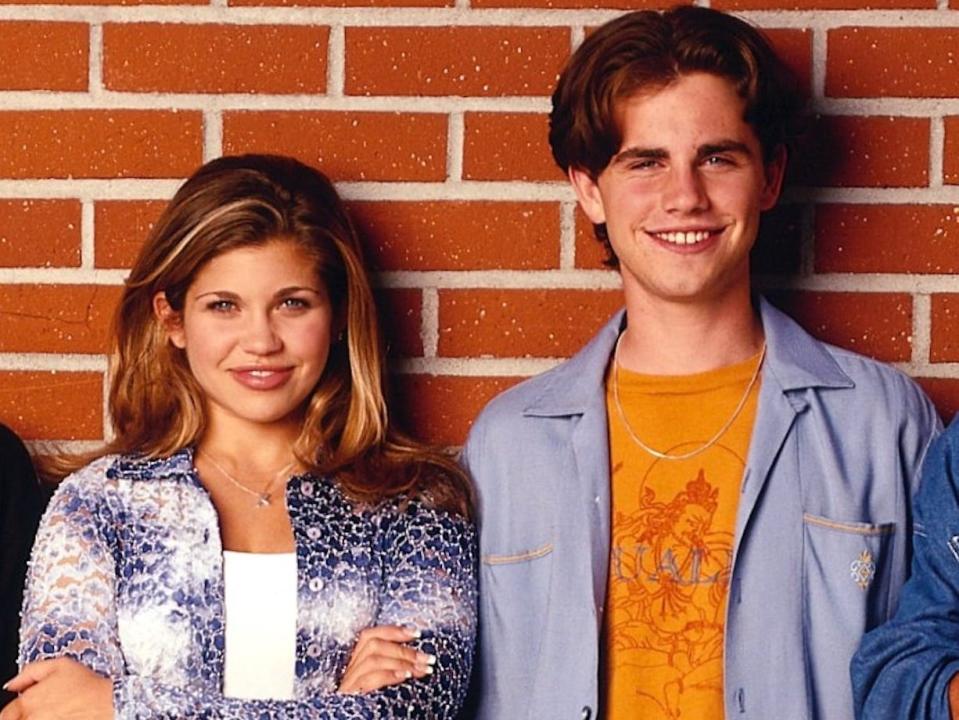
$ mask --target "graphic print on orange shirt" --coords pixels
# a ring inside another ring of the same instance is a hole
[[[606,720],[677,718],[701,720],[723,719],[723,646],[725,617],[739,490],[756,411],[758,383],[736,420],[713,446],[687,460],[659,460],[639,447],[628,435],[609,391],[607,395],[611,458],[612,534],[604,649],[605,716]],[[619,370],[619,393],[627,418],[642,440],[655,449],[678,455],[704,445],[729,418],[745,392],[759,356],[745,362],[709,373],[674,377],[646,376]]]

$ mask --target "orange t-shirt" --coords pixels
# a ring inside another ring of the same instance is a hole
[[[711,447],[688,459],[659,459],[641,448],[628,433],[614,399],[610,375],[607,381],[607,410],[610,432],[612,538],[603,652],[604,717],[608,720],[659,719],[707,720],[723,718],[723,658],[725,614],[740,486],[755,418],[759,388],[758,378],[734,422]],[[742,399],[760,359],[758,355],[746,361],[714,371],[686,376],[647,376],[620,369],[617,377],[622,410],[636,435],[650,448],[676,456],[706,444],[728,421]]]

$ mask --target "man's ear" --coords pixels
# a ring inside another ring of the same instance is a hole
[[[186,341],[181,314],[173,309],[168,300],[164,291],[158,291],[153,298],[153,308],[155,316],[166,333],[169,340],[175,347],[183,350],[186,346]]]
[[[764,165],[764,185],[760,199],[760,205],[762,212],[771,209],[777,202],[781,193],[787,163],[788,153],[786,147],[780,143],[773,151],[769,160]]]
[[[576,195],[580,207],[594,225],[600,225],[606,222],[605,210],[600,190],[597,183],[586,170],[570,167],[568,171],[568,177]]]

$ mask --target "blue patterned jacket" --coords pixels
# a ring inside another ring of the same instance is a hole
[[[72,657],[114,681],[114,706],[118,718],[452,718],[461,704],[470,671],[476,625],[475,532],[467,520],[431,508],[418,501],[391,500],[370,508],[349,502],[333,482],[307,475],[292,478],[285,495],[295,537],[298,571],[295,701],[245,700],[223,697],[224,627],[222,553],[217,514],[194,469],[191,449],[157,461],[107,455],[79,471],[61,483],[44,517],[33,552],[24,601],[20,663],[62,656]],[[364,695],[344,695],[334,692],[360,630],[375,624],[408,624],[423,630],[415,646],[438,657],[434,675]]]

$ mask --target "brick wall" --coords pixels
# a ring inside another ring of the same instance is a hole
[[[179,182],[201,162],[224,153],[267,150],[295,154],[336,178],[366,234],[391,341],[396,389],[409,422],[424,436],[444,444],[460,443],[470,420],[488,398],[517,379],[546,369],[578,348],[618,305],[618,279],[601,265],[601,253],[549,153],[545,138],[548,95],[560,65],[589,28],[636,4],[625,0],[533,0],[163,0],[90,0],[89,4],[0,2],[0,418],[31,441],[66,440],[81,448],[103,437],[107,325],[126,269],[145,232]],[[959,231],[959,0],[873,0],[865,10],[852,0],[732,0],[715,3],[765,27],[802,80],[819,114],[812,141],[799,155],[783,205],[766,219],[755,261],[760,280],[812,333],[894,364],[921,380],[948,419],[959,406]]]

